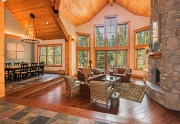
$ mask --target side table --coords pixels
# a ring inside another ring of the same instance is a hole
[[[90,100],[90,89],[89,85],[85,84],[80,84],[80,97],[81,97],[87,100]]]
[[[111,96],[111,107],[113,108],[117,108],[119,105],[119,100],[120,94],[116,92],[114,92]]]

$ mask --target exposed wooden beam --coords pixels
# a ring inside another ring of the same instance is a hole
[[[110,5],[112,8],[113,4],[113,0],[109,0]]]
[[[56,24],[58,29],[60,30],[58,31],[61,31],[63,36],[66,42],[67,41],[68,43],[68,34],[59,16],[58,18],[54,13],[52,7],[51,9],[51,4],[49,0],[44,0],[45,4],[46,5],[49,12],[51,16]]]
[[[19,40],[23,38],[20,36],[15,35],[6,33],[4,33],[4,36],[10,38],[19,39]]]
[[[59,10],[61,0],[55,0],[54,10]]]

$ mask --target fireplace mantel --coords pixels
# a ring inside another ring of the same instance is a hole
[[[151,52],[148,54],[148,58],[152,58],[159,59],[161,58],[162,52]]]

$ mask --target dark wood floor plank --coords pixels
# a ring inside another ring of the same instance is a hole
[[[112,122],[112,124],[116,124],[116,122],[125,123],[143,124],[147,123],[166,124],[175,124],[180,122],[180,112],[167,109],[163,106],[160,105],[151,99],[146,95],[145,95],[141,103],[136,102],[128,100],[121,98],[119,108],[114,109],[109,106],[107,107],[103,104],[90,104],[88,100],[81,99],[79,95],[75,95],[71,99],[70,96],[66,96],[66,92],[65,83],[61,83],[56,87],[52,87],[48,89],[44,90],[41,91],[27,97],[26,99],[22,98],[23,99],[8,96],[8,97],[3,98],[6,100],[12,102],[16,102],[22,104],[29,105],[35,107],[41,108],[73,115],[92,119],[100,119],[107,120],[107,122]],[[141,85],[146,85],[144,81],[142,79],[133,77],[131,79],[131,83],[133,83]],[[41,103],[39,104],[36,103]]]

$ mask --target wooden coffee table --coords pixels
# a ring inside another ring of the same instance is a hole
[[[107,76],[101,80],[105,81],[109,81],[111,86],[114,87],[114,85],[120,82],[121,81],[121,77],[111,76]]]

